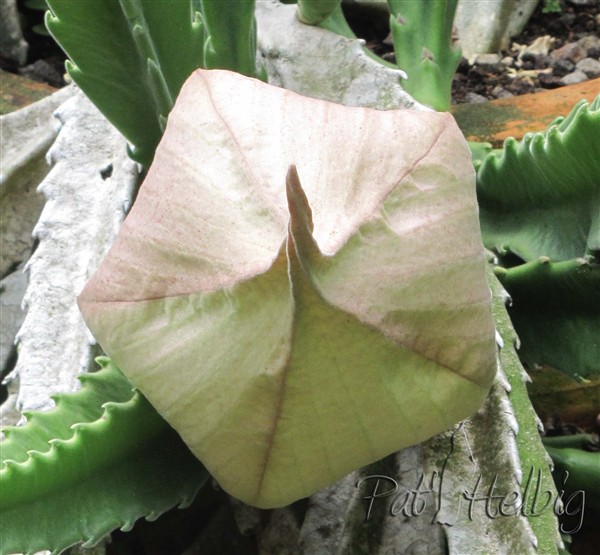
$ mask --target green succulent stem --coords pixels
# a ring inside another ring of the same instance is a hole
[[[311,25],[316,25],[321,23],[325,20],[337,9],[341,7],[341,0],[298,0],[298,19],[304,23]]]
[[[600,172],[597,138],[600,130],[600,95],[592,102],[580,100],[567,116],[555,119],[544,132],[527,133],[520,142],[511,137],[505,141],[503,149],[485,159],[478,172],[478,198],[483,206],[494,205],[507,211],[517,205],[528,207],[549,206],[596,193],[600,190],[597,177]]]
[[[544,132],[528,133],[521,141],[506,139],[503,150],[490,152],[477,167],[477,190],[482,235],[485,246],[497,254],[500,267],[496,273],[513,299],[510,313],[522,343],[520,353],[524,361],[531,365],[544,363],[577,379],[600,376],[600,345],[597,338],[600,325],[600,171],[600,159],[597,146],[600,133],[600,95],[593,102],[579,101],[567,116],[555,119]]]
[[[68,73],[90,99],[132,145],[130,155],[147,168],[153,159],[154,151],[161,137],[165,122],[182,85],[191,72],[204,64],[203,51],[205,36],[200,14],[195,9],[193,0],[173,2],[166,0],[107,0],[100,2],[82,2],[78,0],[48,0],[49,11],[46,15],[46,24],[51,34],[70,58],[66,65]]]
[[[314,25],[332,32],[346,38],[355,40],[358,38],[347,21],[340,1],[337,0],[331,3],[336,5],[331,10],[327,10],[327,16],[313,18],[314,23],[310,23],[298,14],[298,18],[302,23]],[[363,47],[363,52],[370,58],[380,64],[391,69],[397,69],[396,65],[382,58],[374,53],[369,48]],[[312,3],[319,4],[318,0]],[[322,13],[326,13],[324,9]]]
[[[552,263],[548,258],[543,258],[510,268],[496,268],[496,274],[512,298],[510,314],[521,340],[520,356],[530,365],[547,364],[577,379],[599,377],[600,345],[597,331],[600,327],[600,265],[582,258]]]
[[[133,38],[140,53],[146,58],[148,70],[150,88],[157,107],[161,115],[167,117],[174,103],[174,97],[162,72],[160,66],[161,62],[158,54],[157,47],[150,32],[144,15],[143,8],[139,2],[135,0],[121,0],[121,4],[123,12],[129,23]]]
[[[585,496],[585,506],[600,512],[600,452],[587,451],[576,447],[558,447],[544,440],[544,445],[554,464],[554,475],[557,486],[565,489],[569,495],[579,493]]]
[[[2,462],[0,469],[0,554],[31,553],[47,550],[57,553],[80,542],[88,547],[116,528],[130,529],[139,517],[155,518],[170,508],[189,504],[209,476],[200,462],[192,455],[179,437],[109,359],[103,357],[98,360],[101,370],[81,377],[82,389],[76,393],[57,395],[55,408],[49,412],[27,414],[28,422],[23,426],[4,429],[6,439],[1,442]],[[52,523],[43,526],[31,523]]]
[[[451,103],[451,83],[461,55],[460,49],[452,44],[452,28],[458,0],[388,0],[390,11],[390,25],[398,67],[407,73],[408,79],[403,82],[403,87],[418,101],[439,111],[449,111]]]
[[[507,311],[506,298],[501,282],[492,272],[492,264],[488,264],[488,279],[493,295],[493,312],[498,334],[502,339],[502,346],[499,351],[499,359],[509,385],[509,397],[519,427],[515,437],[517,445],[521,469],[525,472],[539,472],[539,485],[543,491],[548,491],[556,495],[548,458],[541,443],[538,428],[538,419],[527,392],[526,383],[529,379],[518,356],[516,346],[518,342],[517,335]],[[532,516],[528,517],[529,523],[538,541],[537,549],[539,553],[557,553],[557,537],[555,516],[551,510],[534,516],[530,510],[533,500],[524,498],[524,511]],[[526,487],[526,474],[522,479],[521,488]]]
[[[207,39],[204,50],[205,69],[226,69],[256,78],[258,74],[256,64],[256,23],[254,15],[255,0],[228,0],[225,6],[222,0],[201,0],[202,13],[206,27]]]
[[[564,448],[572,448],[588,450],[592,448],[597,442],[591,434],[579,433],[580,434],[555,436],[545,436],[542,441],[545,447]]]

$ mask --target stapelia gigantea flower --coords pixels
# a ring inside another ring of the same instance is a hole
[[[150,171],[112,249],[79,298],[80,307],[98,342],[178,433],[227,492],[259,508],[281,506],[312,493],[357,468],[438,433],[477,410],[487,394],[495,372],[494,333],[479,230],[472,164],[466,143],[450,114],[353,108],[312,99],[229,72],[197,70],[186,82],[173,110]]]

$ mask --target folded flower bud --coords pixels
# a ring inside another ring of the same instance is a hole
[[[173,110],[149,173],[112,249],[78,299],[85,319],[101,346],[179,434],[225,490],[241,500],[260,507],[279,507],[319,490],[357,468],[437,434],[477,410],[486,397],[496,370],[494,331],[479,228],[474,176],[469,150],[451,115],[444,113],[352,108],[312,99],[229,72],[197,70],[186,82]]]

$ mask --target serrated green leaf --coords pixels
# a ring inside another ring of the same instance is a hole
[[[119,370],[104,357],[98,359],[101,369],[93,373],[83,374],[78,378],[82,384],[81,389],[75,393],[59,394],[53,396],[56,406],[54,410],[44,412],[34,411],[23,413],[27,418],[27,426],[8,427],[2,428],[5,438],[0,444],[0,449],[3,468],[7,460],[23,462],[28,459],[30,451],[47,452],[51,447],[50,441],[57,439],[69,439],[75,432],[74,425],[85,422],[92,422],[100,418],[104,412],[103,405],[106,401],[124,402],[132,398],[132,386]]]
[[[159,122],[161,117],[166,118],[183,82],[192,71],[203,64],[204,33],[199,14],[193,11],[193,0],[173,2],[166,0],[108,0],[102,1],[48,0],[50,11],[46,16],[46,24],[51,34],[66,52],[72,62],[66,64],[70,75],[97,107],[134,146],[133,155],[135,159],[148,167],[162,133]]]
[[[51,440],[51,448],[43,452],[32,451],[24,462],[6,461],[0,472],[0,554],[33,553],[46,549],[56,553],[76,543],[91,545],[116,528],[129,529],[140,516],[153,519],[174,506],[189,504],[208,476],[206,470],[185,446],[179,437],[140,394],[130,390],[129,400],[114,402],[106,398],[102,414],[97,420],[74,424],[72,437]],[[103,380],[127,382],[124,377],[114,377],[120,371],[111,363],[105,360],[103,373],[87,383],[89,388],[105,385]],[[98,400],[101,395],[76,396],[79,401]],[[12,432],[13,439],[19,432],[27,437],[28,431],[26,426]]]
[[[561,262],[552,262],[542,259],[509,269],[497,268],[496,273],[512,299],[510,314],[521,341],[520,356],[530,364],[547,364],[574,377],[589,377],[600,374],[600,265],[580,259]]]
[[[554,261],[569,260],[600,249],[600,164],[599,147],[600,127],[600,96],[592,103],[580,101],[566,118],[556,120],[545,132],[528,134],[520,141],[508,138],[500,155],[492,154],[485,159],[478,172],[477,186],[482,232],[485,245],[502,256],[511,252],[525,261],[531,261],[545,255]]]
[[[509,269],[498,269],[498,275],[513,299],[510,312],[522,344],[520,354],[529,365],[545,363],[572,376],[590,376],[600,373],[599,331],[600,319],[598,256],[600,252],[600,159],[598,155],[598,138],[600,134],[600,95],[592,103],[580,101],[566,118],[557,118],[544,133],[527,134],[520,143],[509,138],[500,154],[493,153],[486,158],[478,171],[477,186],[482,233],[485,245],[499,254],[500,263]],[[586,255],[587,261],[579,258]]]

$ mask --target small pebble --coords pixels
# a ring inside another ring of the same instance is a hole
[[[554,89],[562,86],[561,77],[556,75],[546,74],[539,74],[539,81],[542,86],[547,89]]]
[[[593,35],[588,35],[578,40],[578,44],[586,50],[592,49],[590,48],[600,49],[600,37]]]
[[[500,60],[500,55],[492,53],[487,54],[478,54],[475,58],[475,63],[479,65],[484,65],[497,64]]]
[[[497,54],[480,54],[475,57],[474,64],[478,66],[487,71],[494,72],[500,72],[504,69],[500,62],[500,56]]]
[[[507,56],[503,58],[502,57],[501,63],[505,66],[510,67],[513,65],[514,59],[512,56]]]
[[[63,83],[62,75],[51,65],[43,59],[40,59],[29,65],[23,67],[18,70],[20,75],[22,75],[32,80],[40,82],[46,82],[55,87],[61,87]]]
[[[562,13],[564,14],[559,17],[559,20],[564,26],[568,28],[568,27],[572,26],[575,21],[576,17],[577,16],[573,13],[568,12],[566,13]]]
[[[572,61],[565,59],[559,59],[554,61],[553,66],[553,71],[554,75],[561,77],[566,75],[570,73],[575,70],[575,65]]]
[[[600,59],[600,47],[592,47],[587,50],[588,57],[590,57],[596,59]]]
[[[484,103],[488,101],[488,99],[483,96],[473,92],[470,92],[466,94],[465,99],[468,103],[473,103],[475,104],[480,103]]]
[[[568,43],[562,47],[553,51],[550,56],[555,60],[562,59],[567,59],[575,63],[585,58],[587,54],[583,47],[582,47],[577,43]]]
[[[521,60],[524,62],[532,62],[532,64],[535,60],[535,54],[530,52],[526,52],[521,56]]]
[[[499,98],[506,98],[514,96],[513,94],[505,89],[499,85],[497,85],[491,92],[494,97]]]
[[[583,82],[588,80],[587,75],[583,71],[576,69],[575,71],[561,78],[561,83],[564,85],[571,85]]]
[[[585,58],[577,63],[576,66],[577,70],[582,71],[589,78],[594,78],[600,76],[600,61],[592,58]]]

